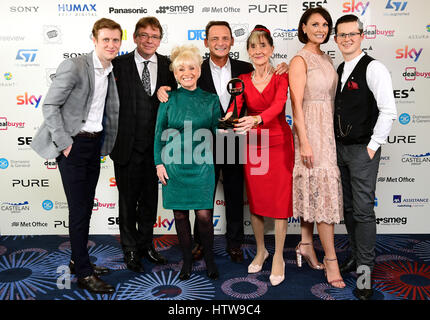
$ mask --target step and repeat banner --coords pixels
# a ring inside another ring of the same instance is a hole
[[[365,27],[365,40],[362,48],[370,55],[384,63],[391,73],[398,114],[387,144],[383,146],[376,195],[375,207],[379,233],[428,233],[430,229],[430,169],[430,141],[429,137],[430,113],[428,96],[430,87],[430,18],[430,2],[422,0],[335,0],[313,1],[285,0],[217,0],[149,1],[77,0],[2,0],[0,6],[0,44],[1,48],[0,71],[0,176],[1,182],[0,205],[0,235],[68,234],[68,207],[55,159],[41,159],[29,146],[36,131],[42,122],[42,106],[56,68],[65,59],[87,54],[94,48],[90,36],[93,23],[104,16],[121,23],[124,33],[120,55],[134,50],[133,33],[137,19],[146,16],[157,16],[166,33],[157,52],[168,55],[175,45],[190,43],[199,47],[203,56],[208,57],[208,50],[204,47],[205,27],[209,20],[227,20],[231,25],[235,41],[230,54],[232,58],[249,61],[245,45],[249,33],[256,24],[263,24],[271,30],[275,43],[273,63],[289,62],[296,52],[302,48],[297,36],[298,20],[307,8],[321,5],[330,11],[334,22],[343,14],[355,14],[362,20]],[[112,159],[104,156],[101,160],[101,172],[94,201],[90,232],[94,234],[118,234],[118,197]],[[154,228],[156,234],[176,234],[172,211],[162,209],[160,186],[159,213]],[[221,181],[217,188],[214,212],[215,233],[225,233],[225,204]],[[322,48],[333,60],[336,68],[342,61],[342,57],[332,37]],[[246,200],[244,224],[246,233],[252,234],[248,205]],[[288,233],[300,233],[300,221],[290,218]],[[292,126],[291,104],[287,100],[286,121]],[[346,233],[343,223],[336,226],[336,233]],[[273,225],[267,225],[267,232],[273,232]]]

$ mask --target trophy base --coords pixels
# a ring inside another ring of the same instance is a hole
[[[239,119],[232,119],[230,118],[226,120],[219,120],[218,127],[220,129],[226,129],[224,130],[230,129],[234,129],[235,125],[236,124],[237,124]]]

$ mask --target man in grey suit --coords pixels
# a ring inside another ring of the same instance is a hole
[[[117,55],[121,45],[122,33],[121,25],[112,20],[103,18],[95,22],[92,32],[95,49],[90,54],[66,60],[60,64],[46,97],[42,108],[44,121],[34,138],[31,147],[45,159],[56,158],[59,168],[69,208],[69,230],[72,253],[69,267],[72,273],[76,274],[79,287],[95,293],[114,293],[114,288],[99,278],[100,275],[108,273],[108,269],[96,266],[90,263],[87,246],[90,222],[96,187],[100,171],[100,156],[109,154],[115,142],[118,128],[119,100],[111,62]]]

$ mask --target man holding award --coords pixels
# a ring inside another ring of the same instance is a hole
[[[203,61],[201,69],[201,76],[198,81],[198,86],[202,89],[209,92],[217,94],[220,100],[221,116],[224,117],[229,106],[233,99],[227,89],[227,85],[232,78],[237,78],[239,75],[249,73],[253,71],[253,67],[250,63],[230,58],[229,54],[231,48],[234,44],[231,28],[228,22],[224,21],[210,21],[205,28],[206,36],[204,41],[205,45],[209,50],[209,57]],[[215,171],[216,185],[222,170],[225,202],[226,226],[226,237],[227,245],[226,250],[230,256],[232,261],[239,263],[243,261],[243,254],[241,247],[244,238],[243,215],[243,209],[244,203],[243,198],[244,182],[243,167],[239,160],[239,142],[232,148],[228,148],[232,151],[235,150],[234,161],[226,161],[230,158],[225,145],[223,160],[215,162]],[[203,255],[203,248],[198,237],[197,225],[195,223],[194,230],[194,236],[195,246],[193,250],[193,259],[200,260]],[[162,103],[168,100],[168,96],[166,92],[171,89],[167,87],[161,87],[158,93],[158,97]],[[285,73],[288,69],[288,65],[281,63],[277,69],[277,73]],[[243,107],[238,117],[242,117],[245,113],[247,107]],[[213,157],[216,159],[215,152]]]

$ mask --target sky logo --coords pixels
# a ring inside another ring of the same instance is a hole
[[[402,113],[399,117],[399,122],[403,125],[405,125],[409,123],[411,119],[410,115],[407,113]]]
[[[406,7],[408,2],[406,1],[402,2],[400,1],[396,1],[388,0],[386,7],[386,9],[394,9],[396,11],[404,11]]]
[[[53,202],[50,200],[46,200],[42,202],[42,205],[43,209],[49,211],[53,209]]]
[[[16,97],[17,101],[17,105],[35,105],[35,108],[38,108],[38,106],[41,100],[42,96],[41,94],[38,98],[34,95],[29,95],[26,91],[24,95],[19,95]]]
[[[348,1],[343,3],[343,8],[344,8],[342,12],[347,13],[347,12],[356,13],[361,13],[361,17],[362,16],[366,13],[366,11],[370,4],[370,2],[365,3],[365,4],[362,2],[357,2],[354,0],[350,1]]]
[[[17,53],[16,60],[23,60],[27,63],[28,62],[33,62],[35,59],[38,49],[19,49]]]
[[[0,158],[0,169],[4,169],[8,168],[9,164],[8,160],[4,158]]]
[[[404,58],[405,59],[409,58],[414,60],[415,63],[419,58],[423,50],[423,48],[421,48],[417,51],[415,48],[409,49],[408,46],[405,46],[405,48],[399,49],[396,50],[396,55],[397,53],[396,59],[400,59]]]

